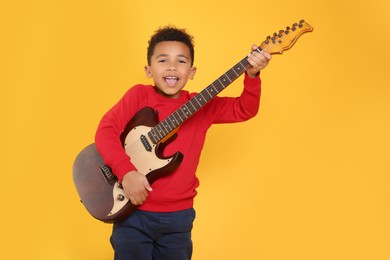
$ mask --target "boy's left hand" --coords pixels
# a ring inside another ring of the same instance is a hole
[[[258,47],[257,45],[253,45],[252,48],[253,51],[248,55],[248,62],[250,63],[251,67],[247,70],[247,74],[251,77],[257,77],[259,74],[260,70],[264,69],[268,64],[272,57],[269,53],[265,51],[261,51],[260,53],[256,50]]]

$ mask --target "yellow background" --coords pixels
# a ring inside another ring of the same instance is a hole
[[[112,226],[92,219],[79,201],[72,179],[72,163],[79,151],[93,141],[94,132],[103,113],[113,105],[129,87],[137,83],[148,83],[143,71],[148,37],[160,26],[171,24],[186,28],[195,36],[197,76],[186,86],[189,91],[200,91],[247,54],[252,43],[261,43],[266,36],[302,19],[314,26],[314,32],[302,36],[291,50],[275,57],[262,74],[263,90],[260,114],[249,122],[233,125],[217,125],[210,130],[198,173],[201,183],[195,205],[197,213],[193,235],[195,260],[218,259],[316,260],[323,259],[390,259],[390,160],[389,156],[390,108],[389,60],[390,56],[390,5],[388,0],[356,1],[222,1],[133,1],[127,0],[61,1],[38,0],[34,1],[3,1],[0,8],[1,38],[1,177],[1,242],[0,259],[112,259],[113,253],[108,241]],[[222,95],[238,95],[241,89],[241,78],[227,89]]]

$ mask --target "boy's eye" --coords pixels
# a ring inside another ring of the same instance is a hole
[[[181,60],[178,62],[182,63],[186,63],[186,61],[185,60]]]
[[[166,59],[162,59],[162,60],[157,61],[161,63],[167,62],[167,60]]]

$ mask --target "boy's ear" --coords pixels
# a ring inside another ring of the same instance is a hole
[[[151,69],[149,65],[146,65],[144,68],[146,75],[148,78],[152,78],[153,75],[152,74]]]
[[[196,67],[192,67],[189,75],[189,79],[191,79],[191,81],[194,77],[196,73],[197,69]]]

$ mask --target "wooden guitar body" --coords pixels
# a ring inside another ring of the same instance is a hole
[[[126,196],[121,184],[112,172],[110,168],[106,165],[97,150],[95,144],[91,144],[84,149],[77,156],[73,165],[73,179],[81,201],[92,216],[104,222],[111,223],[121,221],[133,212],[136,208]],[[157,116],[152,108],[147,107],[140,110],[130,122],[127,126],[121,137],[122,142],[125,150],[132,162],[139,172],[146,175],[149,183],[153,183],[155,180],[171,173],[178,167],[184,156],[179,152],[169,157],[162,156],[165,146],[177,136],[174,135],[164,143],[153,144],[147,135],[151,128],[158,123]]]

